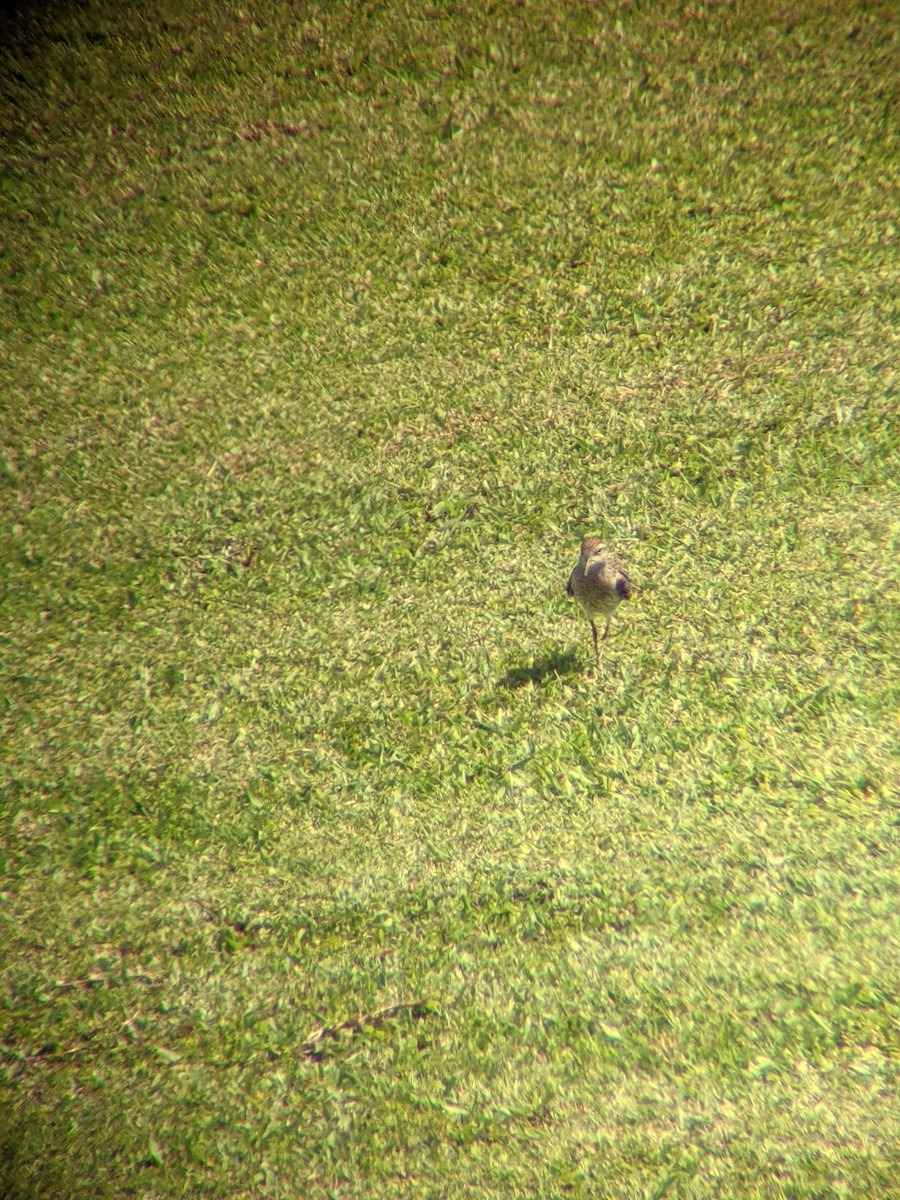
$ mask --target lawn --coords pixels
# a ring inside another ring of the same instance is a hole
[[[0,81],[0,466],[2,473],[0,841],[0,1196],[3,1200],[364,1199],[817,1200],[900,1197],[900,774],[897,756],[900,443],[897,426],[897,9],[890,3],[433,4],[85,0],[3,18]],[[584,535],[602,535],[630,569],[636,595],[620,607],[595,668],[588,623],[564,593]]]

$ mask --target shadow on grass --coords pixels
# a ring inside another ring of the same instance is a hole
[[[516,689],[531,683],[540,684],[549,677],[558,678],[564,675],[571,674],[580,669],[579,661],[571,651],[563,653],[554,653],[544,658],[537,660],[531,666],[513,667],[498,682],[499,688]]]

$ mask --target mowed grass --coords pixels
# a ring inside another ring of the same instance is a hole
[[[896,10],[889,4],[631,5],[167,4],[93,3],[18,18],[4,29],[1,252],[3,645],[0,1196],[6,1197],[839,1198],[900,1196],[900,896],[897,769]],[[603,535],[630,567],[637,595],[619,610],[595,672],[587,623],[565,600],[565,581],[585,533]]]

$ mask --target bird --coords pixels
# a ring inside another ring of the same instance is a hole
[[[598,632],[594,617],[601,616],[605,619],[605,629],[601,640],[608,638],[611,617],[622,600],[630,599],[633,593],[632,585],[627,571],[611,554],[599,538],[589,537],[582,540],[579,560],[572,572],[567,583],[567,595],[577,600],[590,621],[596,661],[599,665]]]

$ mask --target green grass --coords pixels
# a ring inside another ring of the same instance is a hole
[[[3,721],[0,832],[0,1197],[261,1197],[784,1198],[900,1197],[900,896],[897,764],[898,439],[896,423],[896,13],[890,4],[654,5],[403,5],[153,3],[136,10],[94,1],[7,23],[0,95],[5,167],[0,203]],[[636,581],[595,674],[588,625],[566,602],[564,582],[587,532],[613,543]]]

